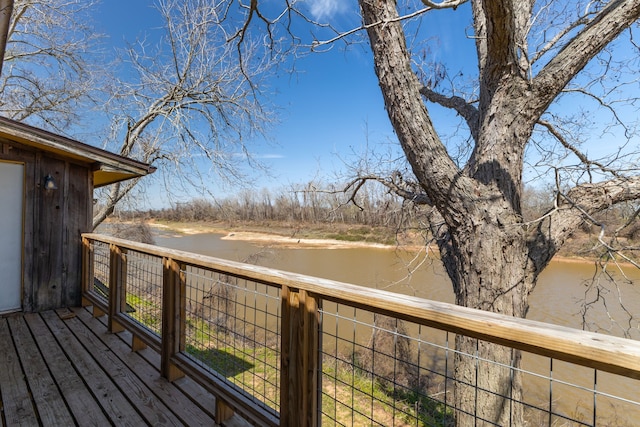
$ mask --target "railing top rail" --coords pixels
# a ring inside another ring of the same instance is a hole
[[[371,288],[253,265],[245,264],[197,254],[145,244],[88,232],[83,238],[107,243],[153,255],[172,258],[176,261],[203,267],[277,287],[285,286],[312,292],[321,298],[362,308],[449,332],[458,333],[537,354],[633,378],[640,379],[640,341],[599,334],[532,320],[513,317]]]

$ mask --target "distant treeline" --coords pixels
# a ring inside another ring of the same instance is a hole
[[[275,221],[313,223],[332,223],[359,224],[373,226],[402,227],[412,223],[419,212],[418,208],[387,192],[360,191],[352,202],[345,199],[344,193],[309,189],[304,191],[283,191],[276,194],[266,190],[256,191],[245,190],[238,196],[217,200],[195,199],[185,203],[176,203],[172,208],[144,212],[147,217],[164,220],[185,222],[194,221],[252,221],[256,222]]]
[[[301,190],[281,191],[276,193],[266,190],[252,191],[247,189],[237,196],[218,200],[196,199],[183,203],[177,203],[171,208],[141,212],[119,212],[119,217],[123,219],[138,217],[180,222],[209,221],[285,222],[315,224],[337,223],[366,225],[374,227],[411,228],[424,226],[425,215],[429,215],[429,208],[416,206],[387,191],[381,187],[363,188],[351,201],[343,192],[319,190],[312,184],[308,184]],[[609,233],[619,229],[619,235],[630,238],[640,237],[640,223],[636,217],[639,208],[634,204],[621,204],[595,217],[597,224],[587,221],[581,230],[585,232],[599,232],[600,225],[604,225]],[[523,198],[523,221],[532,221],[544,215],[553,205],[552,192],[527,188]]]

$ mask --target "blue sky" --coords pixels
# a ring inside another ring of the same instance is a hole
[[[270,82],[275,93],[274,101],[279,111],[279,123],[270,134],[271,145],[257,140],[253,143],[254,152],[270,169],[273,176],[260,179],[260,186],[277,189],[295,184],[303,184],[317,178],[330,179],[333,171],[343,168],[343,160],[353,152],[361,152],[366,144],[387,144],[395,139],[383,102],[374,71],[372,58],[367,45],[355,45],[345,50],[344,44],[338,42],[327,52],[310,54],[297,59],[295,75],[281,72]],[[115,48],[154,34],[154,29],[161,25],[158,13],[152,8],[153,0],[109,0],[103,2],[96,11],[95,18],[98,30],[108,35],[108,44]],[[338,13],[347,16],[345,2],[325,0],[311,3],[318,13]],[[459,47],[447,42],[448,38],[443,38],[440,44],[444,54],[462,53]],[[446,20],[436,20],[434,24],[434,33],[452,22]]]
[[[254,155],[262,160],[271,171],[272,177],[264,176],[257,180],[256,189],[267,188],[278,190],[291,184],[303,184],[316,179],[330,180],[335,170],[343,169],[342,159],[348,159],[351,152],[362,152],[365,145],[378,145],[396,141],[385,110],[373,67],[371,54],[367,45],[354,45],[345,50],[343,43],[337,42],[329,52],[313,54],[297,59],[296,68],[298,72],[292,75],[283,71],[271,80],[274,104],[278,107],[280,123],[272,129],[269,136],[273,145],[259,139],[251,145]],[[422,23],[420,37],[435,42],[428,56],[445,61],[451,69],[464,71],[464,79],[475,74],[475,57],[473,40],[469,38],[470,8],[467,3],[456,10],[433,11]],[[161,23],[158,13],[152,8],[153,0],[104,0],[94,15],[98,30],[108,35],[108,43],[114,48],[147,36],[153,39],[154,31]],[[318,0],[307,3],[320,15],[331,15],[333,22],[348,28],[359,19],[355,12],[355,0]],[[430,106],[432,120],[442,136],[450,133],[459,120],[453,112]],[[620,137],[612,134],[595,137],[593,144],[583,147],[592,153],[606,151],[619,144]],[[569,98],[559,108],[569,110],[581,107]],[[636,51],[627,51],[637,57]]]
[[[371,57],[359,46],[344,52],[341,47],[325,53],[311,55],[297,59],[295,75],[281,72],[271,81],[280,122],[270,132],[270,143],[258,140],[253,143],[254,154],[270,167],[274,178],[265,177],[260,183],[266,187],[276,188],[294,183],[305,183],[342,165],[336,154],[365,144],[367,135],[371,141],[383,141],[394,136],[384,107],[381,94],[378,88]],[[109,0],[102,3],[95,18],[98,29],[106,34],[114,47],[124,47],[124,41],[133,42],[138,37],[143,37],[159,24],[156,11],[150,7],[152,0]]]

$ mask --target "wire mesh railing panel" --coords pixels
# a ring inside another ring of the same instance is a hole
[[[234,405],[246,405],[249,414],[266,413],[271,421],[282,415],[284,422],[303,423],[309,411],[318,415],[319,425],[420,426],[489,425],[510,426],[528,425],[565,426],[635,426],[640,418],[640,381],[635,379],[640,346],[631,341],[523,320],[458,310],[456,306],[424,301],[396,302],[390,294],[361,296],[351,284],[327,283],[326,292],[314,278],[287,277],[285,295],[279,287],[263,284],[268,280],[277,283],[285,273],[232,266],[233,274],[222,273],[227,264],[174,251],[169,257],[133,244],[122,245],[110,244],[96,240],[92,244],[93,259],[85,264],[94,271],[93,283],[84,286],[108,303],[110,278],[118,280],[125,292],[119,303],[122,313],[156,334],[161,336],[163,288],[168,310],[165,328],[182,334],[167,334],[177,339],[160,341],[165,361],[170,361],[179,345],[194,366],[219,390],[222,383],[233,392]],[[461,331],[536,352],[530,353],[435,328]],[[315,379],[298,373],[314,365],[319,361],[318,387],[308,392]],[[295,400],[296,396],[311,397],[281,406],[281,392]],[[280,371],[281,350],[284,354],[286,371]],[[108,314],[122,317],[110,304]],[[144,337],[146,332],[125,321]],[[282,340],[283,323],[287,326],[286,339]],[[319,319],[318,340],[315,328]],[[286,387],[280,389],[281,377]]]
[[[320,421],[322,425],[362,425],[385,426],[454,425],[446,401],[447,391],[446,373],[449,355],[446,333],[344,305],[324,302],[322,313],[322,359]],[[431,336],[430,341],[424,340],[422,336]]]
[[[456,335],[345,305],[324,302],[322,312],[322,368],[320,386],[321,403],[319,409],[320,425],[425,426],[451,426],[461,422],[465,425],[500,426],[518,426],[523,420],[530,425],[563,426],[634,426],[640,418],[640,404],[637,399],[640,381],[541,356],[513,351],[507,348],[474,339],[477,350],[471,352],[456,350]],[[501,348],[514,356],[509,361],[497,360]],[[470,396],[471,404],[461,404],[455,394]],[[490,345],[496,356],[483,356],[482,348]],[[495,413],[485,408],[498,402],[503,409]],[[460,375],[462,364],[472,368],[467,375]]]
[[[163,272],[162,257],[132,250],[128,250],[125,255],[126,259],[125,296],[125,305],[121,307],[121,311],[128,317],[154,334],[160,337],[162,329],[162,308]]]
[[[572,426],[635,426],[640,418],[640,383],[636,380],[561,361],[527,354],[523,358],[524,388],[525,418],[533,425]],[[538,373],[546,369],[546,373]]]
[[[274,413],[279,411],[280,379],[280,335],[281,311],[280,290],[257,282],[219,273],[195,266],[187,266],[185,273],[186,277],[186,352],[190,358],[227,384],[246,395],[258,405]]]
[[[107,304],[109,297],[110,258],[110,247],[108,243],[97,241],[92,241],[93,257],[93,270],[94,274],[93,283],[90,287],[91,292]]]

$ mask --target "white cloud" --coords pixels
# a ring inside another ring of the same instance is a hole
[[[315,19],[320,20],[326,19],[334,16],[345,11],[347,7],[347,3],[343,0],[311,0],[309,3],[310,10]]]

